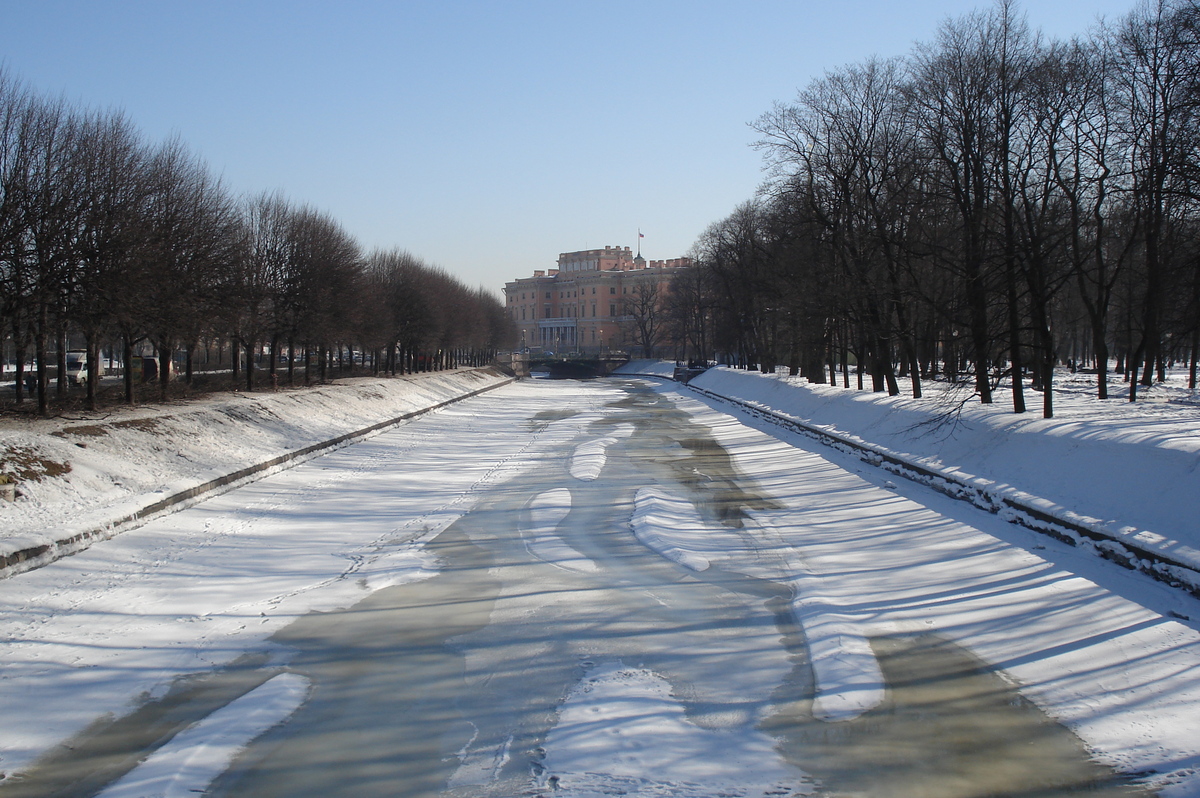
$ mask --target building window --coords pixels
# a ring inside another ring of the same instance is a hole
[[[616,305],[614,304],[610,304],[610,316],[614,317],[617,315],[616,310]]]
[[[547,291],[549,292],[546,292],[546,299],[551,299],[552,297],[551,292]]]
[[[591,314],[593,318],[596,317],[596,305],[594,302],[591,306]]]
[[[610,294],[616,295],[616,287],[614,286],[612,287],[610,287]]]
[[[594,296],[596,293],[596,288],[594,285],[591,289],[591,292]]]

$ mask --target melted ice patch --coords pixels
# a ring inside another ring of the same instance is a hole
[[[258,736],[287,719],[304,701],[309,691],[310,681],[299,674],[285,673],[275,677],[181,732],[121,779],[103,791],[97,798],[191,798],[205,791],[210,783],[226,770],[236,755]]]
[[[631,521],[633,531],[640,541],[664,557],[697,572],[707,570],[710,565],[709,559],[702,553],[708,543],[709,531],[695,507],[691,502],[656,488],[642,488],[636,494],[634,511]]]
[[[554,794],[563,798],[622,795],[632,798],[714,798],[721,795],[736,798],[810,795],[813,791],[804,774],[787,766],[775,749],[776,740],[750,726],[715,731],[697,727],[686,718],[683,706],[671,695],[670,684],[652,672],[624,667],[620,662],[599,666],[571,691],[558,711],[558,722],[546,736],[545,770],[539,778],[540,786],[556,790]]]
[[[527,551],[537,559],[563,569],[580,572],[597,572],[600,568],[594,561],[584,556],[564,541],[558,533],[558,526],[570,512],[573,500],[570,491],[565,488],[558,488],[541,493],[531,501],[528,507],[529,526],[521,529]]]

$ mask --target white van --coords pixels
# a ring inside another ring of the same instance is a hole
[[[88,355],[86,351],[67,351],[66,356],[66,374],[71,385],[79,385],[86,384],[88,377]],[[104,376],[103,360],[100,360],[98,376]]]

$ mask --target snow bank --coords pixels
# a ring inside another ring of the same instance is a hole
[[[388,379],[355,379],[309,389],[274,393],[236,394],[167,407],[149,406],[99,413],[81,418],[6,422],[0,430],[0,472],[28,474],[19,483],[20,498],[15,502],[0,502],[0,566],[5,574],[18,572],[75,551],[176,504],[225,485],[218,483],[282,465],[356,434],[505,383],[509,378],[492,370],[459,370]]]
[[[697,572],[707,570],[711,562],[701,552],[706,548],[707,526],[691,502],[656,488],[643,488],[638,491],[635,498],[635,507],[631,522],[634,533],[641,542],[664,557]]]
[[[633,360],[615,370],[620,374],[657,376],[671,378],[674,372],[674,365],[672,361],[649,360]]]
[[[867,449],[864,459],[995,511],[1008,519],[1096,549],[1098,553],[1200,593],[1200,499],[1200,406],[1177,378],[1146,392],[1134,406],[1118,398],[1102,402],[1092,397],[1092,376],[1063,374],[1055,392],[1056,418],[1042,420],[1035,411],[1013,415],[1007,392],[998,390],[995,404],[987,407],[965,397],[943,383],[926,384],[926,398],[919,400],[808,383],[803,378],[715,368],[693,379],[689,386],[798,423]],[[671,365],[638,363],[622,368],[636,373],[662,375]]]
[[[582,481],[592,481],[598,478],[607,460],[607,448],[617,443],[620,439],[629,437],[633,432],[634,428],[628,424],[621,424],[615,428],[612,435],[586,442],[577,446],[572,456],[569,470],[573,477]]]
[[[801,378],[715,368],[692,381],[698,387],[886,448],[921,464],[983,486],[996,493],[1040,498],[1061,509],[1097,519],[1117,530],[1133,527],[1183,542],[1194,550],[1200,545],[1200,431],[1200,407],[1191,403],[1147,400],[1135,405],[1116,399],[1102,402],[1091,397],[1079,383],[1069,383],[1056,394],[1056,418],[1042,420],[1036,412],[1014,415],[1003,391],[991,407],[968,401],[957,421],[939,419],[953,399],[941,384],[926,386],[931,398],[919,400],[810,384]]]
[[[560,568],[571,571],[595,573],[600,570],[595,562],[585,557],[561,538],[558,533],[558,526],[570,512],[573,500],[570,491],[564,487],[544,492],[533,499],[528,506],[529,523],[521,528],[527,551],[537,559]]]

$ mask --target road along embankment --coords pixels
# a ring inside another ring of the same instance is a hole
[[[1021,420],[994,408],[983,408],[957,422],[940,424],[937,411],[920,411],[913,403],[866,393],[804,386],[779,378],[717,367],[689,381],[686,388],[747,415],[853,455],[870,464],[996,514],[1006,520],[1059,539],[1200,597],[1200,545],[1194,537],[1196,456],[1151,408],[1146,419],[1113,414],[1109,420],[1099,414],[1106,408],[1092,404],[1055,421]],[[619,370],[621,375],[672,379],[672,365],[642,360]]]
[[[66,418],[6,421],[0,428],[0,472],[16,479],[18,494],[15,502],[0,502],[0,578],[31,570],[219,491],[224,491],[387,429],[405,421],[511,382],[511,378],[494,369],[464,369],[394,378],[361,378],[293,391],[231,394],[192,402],[131,408]]]

